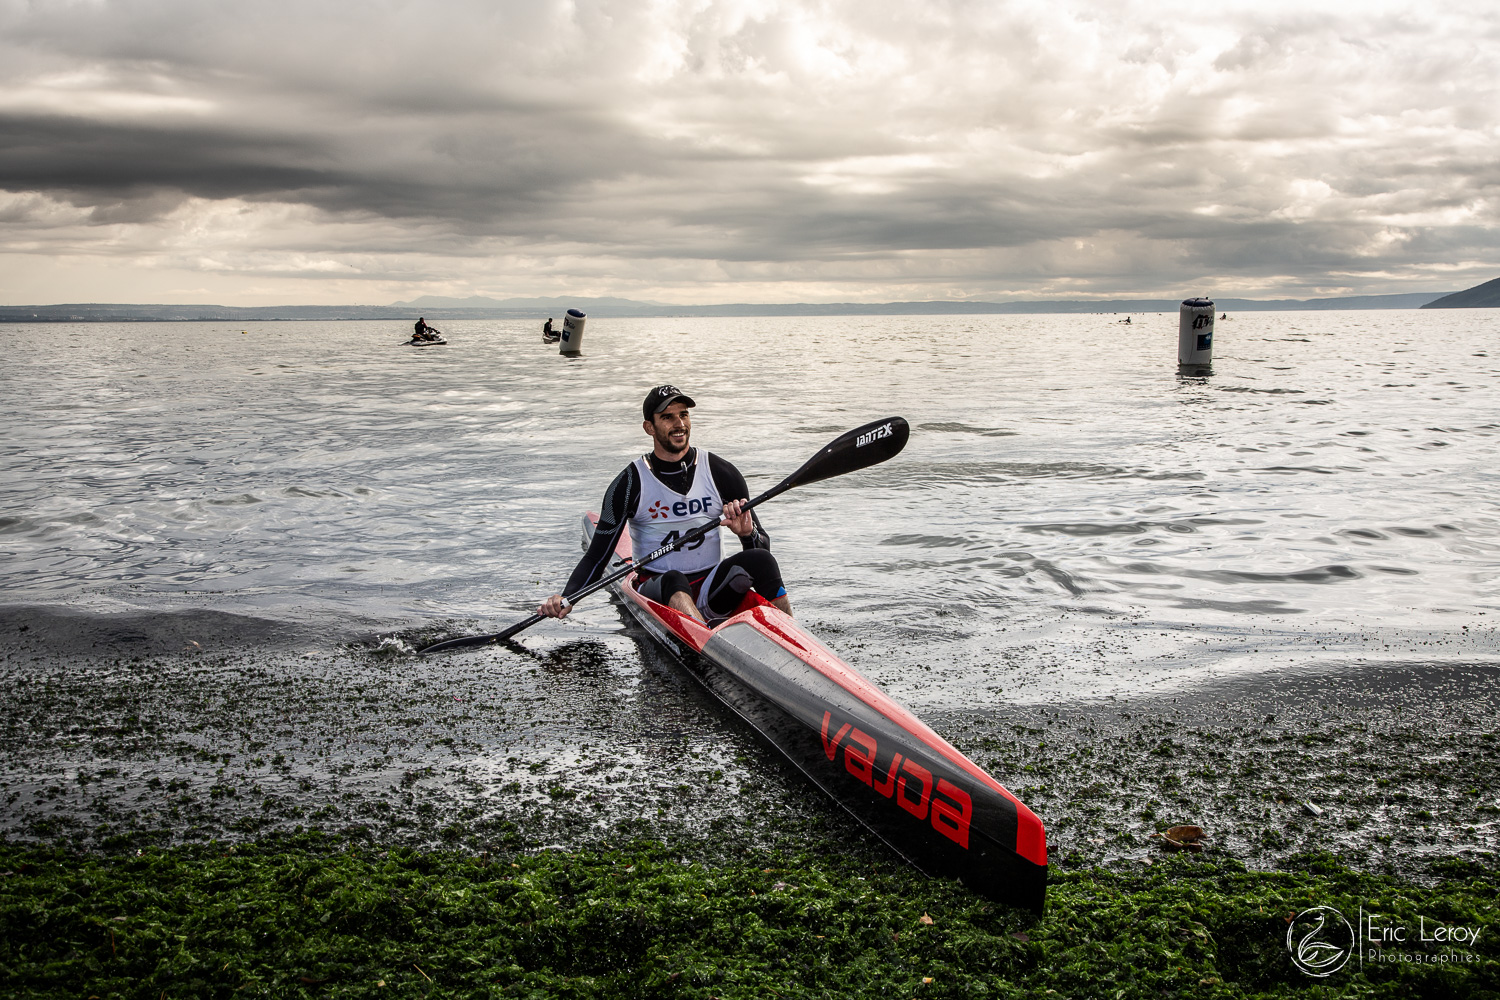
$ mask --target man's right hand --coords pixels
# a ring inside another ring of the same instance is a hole
[[[560,594],[552,594],[537,608],[537,613],[545,617],[558,618],[565,618],[571,610],[572,605],[565,602]]]

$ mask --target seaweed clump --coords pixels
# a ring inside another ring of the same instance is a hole
[[[1055,875],[1043,916],[1014,911],[896,864],[871,866],[866,858],[747,853],[740,862],[687,862],[656,841],[575,854],[553,851],[505,857],[373,848],[318,834],[251,844],[145,849],[127,856],[83,855],[37,846],[0,846],[0,954],[9,991],[35,997],[289,996],[780,997],[1269,997],[1356,993],[1380,998],[1500,996],[1500,932],[1493,858],[1436,873],[1424,884],[1353,871],[1327,854],[1298,858],[1292,872],[1252,872],[1233,861],[1181,855],[1126,871],[1074,870]],[[1292,966],[1285,944],[1290,919],[1313,905],[1380,913],[1386,921],[1476,928],[1477,942],[1427,948],[1428,961],[1350,963],[1328,979],[1313,979]]]

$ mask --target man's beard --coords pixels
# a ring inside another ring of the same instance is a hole
[[[656,429],[652,434],[657,444],[664,453],[674,455],[687,450],[690,432],[685,432],[682,447],[675,447],[670,438],[671,431],[664,433]]]

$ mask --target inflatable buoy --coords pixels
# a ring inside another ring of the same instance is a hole
[[[1205,368],[1211,366],[1215,312],[1213,300],[1203,298],[1193,298],[1182,301],[1179,316],[1179,365],[1192,368]]]

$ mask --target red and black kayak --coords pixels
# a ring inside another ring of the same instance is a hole
[[[1040,912],[1045,898],[1047,854],[1044,825],[1019,799],[784,614],[750,591],[735,614],[713,628],[640,595],[632,573],[612,585],[624,605],[646,630],[667,648],[708,690],[785,754],[807,777],[910,863],[928,875],[956,878],[989,899]],[[616,555],[628,562],[632,556],[629,534],[623,532]],[[584,546],[592,535],[596,514],[583,520]]]

